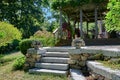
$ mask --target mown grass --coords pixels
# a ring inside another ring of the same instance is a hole
[[[14,71],[12,70],[13,68],[13,62],[14,62],[16,58],[23,56],[20,52],[15,52],[17,53],[13,53],[6,55],[1,55],[0,60],[1,64],[0,62],[1,66],[0,64],[0,80],[68,80],[68,78],[64,76],[61,76],[49,74],[30,74],[27,72],[22,71],[24,70],[19,71],[21,70]]]
[[[108,61],[99,61],[97,62],[103,63],[104,66],[109,67],[113,69],[119,69],[120,71],[120,64],[112,63]]]

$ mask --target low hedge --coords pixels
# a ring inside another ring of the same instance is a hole
[[[39,41],[41,40],[33,39],[26,39],[22,40],[19,44],[19,46],[21,53],[23,53],[25,56],[27,52],[27,49],[32,48],[33,48],[32,43],[35,41]]]
[[[25,56],[27,52],[27,48],[28,49],[33,47],[31,45],[34,40],[32,39],[26,39],[22,40],[19,44],[19,46],[21,53],[23,53]]]

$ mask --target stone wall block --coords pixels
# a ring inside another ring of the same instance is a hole
[[[35,63],[40,61],[40,60],[42,56],[42,54],[45,54],[46,50],[45,50],[41,48],[35,49],[36,48],[31,48],[27,50],[26,59],[25,65],[24,66],[24,70],[27,70],[31,68],[35,67]]]
[[[86,61],[84,60],[85,61],[81,60],[83,61],[77,61],[78,66],[81,66],[82,67],[86,65]]]
[[[70,59],[73,60],[78,60],[79,59],[80,60],[81,59],[81,55],[79,54],[70,54]]]
[[[72,65],[70,64],[75,64],[77,62],[74,60],[70,60],[69,59],[68,64]]]
[[[41,55],[37,55],[36,57],[36,61],[39,62],[42,56]]]
[[[76,47],[76,49],[80,49],[81,47],[85,46],[85,43],[83,39],[77,38],[78,39],[73,39],[72,44],[73,47]]]

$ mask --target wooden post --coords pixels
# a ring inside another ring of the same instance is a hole
[[[98,17],[97,12],[97,8],[95,8],[95,38],[98,38],[98,24],[97,19]]]
[[[89,24],[90,23],[86,22],[87,32],[87,37],[88,35],[88,28]]]
[[[79,21],[78,24],[77,28],[79,28]]]
[[[83,20],[82,19],[82,9],[80,9],[80,37],[83,38],[82,24]]]
[[[62,12],[60,8],[60,16],[59,14],[60,20],[60,31],[58,35],[59,35],[61,39],[62,37]]]

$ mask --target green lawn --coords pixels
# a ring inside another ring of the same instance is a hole
[[[1,56],[0,54],[0,80],[68,80],[68,78],[66,77],[60,76],[49,74],[30,74],[26,72],[17,70],[18,71],[13,71],[12,68],[13,63],[15,59],[21,56],[24,56],[19,52],[15,52],[7,55],[3,55]]]
[[[103,63],[104,66],[109,67],[113,69],[119,69],[120,71],[120,64],[115,64],[117,63],[113,64],[115,63],[111,63],[108,61],[99,61],[97,62]]]

